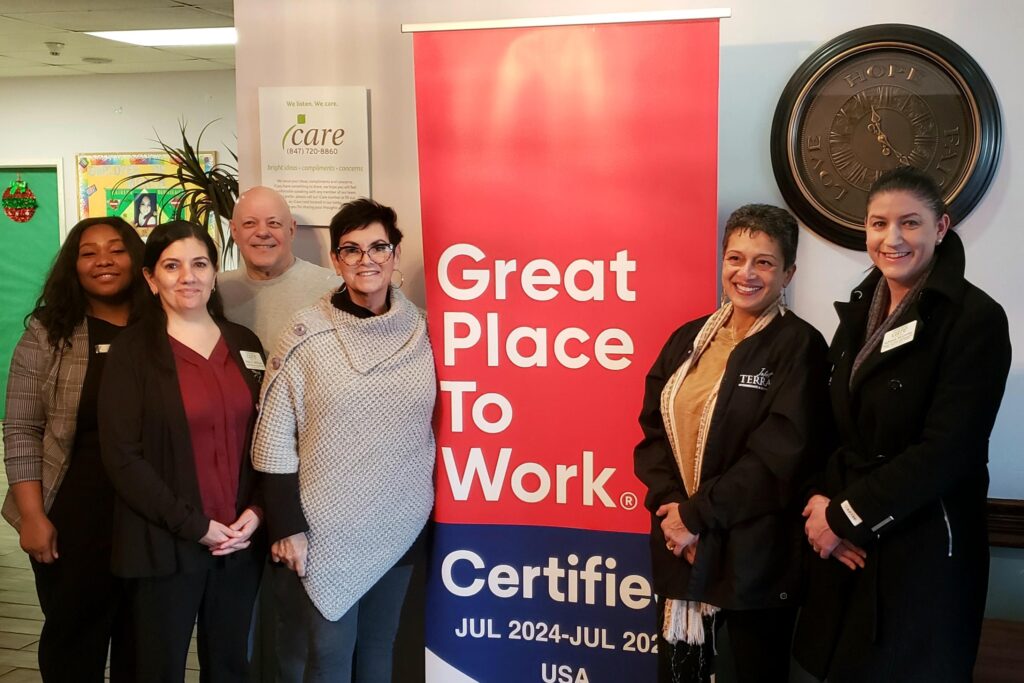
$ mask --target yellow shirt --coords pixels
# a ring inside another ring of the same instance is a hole
[[[692,495],[698,485],[696,456],[701,417],[712,393],[723,374],[730,354],[742,338],[736,335],[726,326],[722,326],[698,360],[697,364],[690,368],[675,397],[673,408],[676,426],[677,450],[681,457],[684,482],[688,494]]]

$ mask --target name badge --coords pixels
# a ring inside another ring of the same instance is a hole
[[[97,354],[104,354],[108,353],[110,348],[110,344],[98,344],[94,346],[94,352]]]
[[[844,500],[840,506],[846,516],[853,526],[859,526],[863,521],[861,517],[856,512],[848,500]]]
[[[915,320],[891,330],[884,335],[880,351],[883,353],[908,343],[913,340],[916,331],[917,321]]]
[[[265,371],[265,365],[260,354],[256,352],[241,350],[240,354],[244,364],[247,369],[259,371]]]

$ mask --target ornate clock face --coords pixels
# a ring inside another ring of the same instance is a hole
[[[998,159],[999,115],[994,93],[980,69],[962,50],[941,36],[917,27],[887,25],[868,27],[842,35],[816,51],[795,74],[780,99],[772,129],[772,155],[775,174],[785,198],[805,224],[829,240],[851,248],[864,249],[863,223],[867,191],[881,173],[901,165],[913,166],[931,175],[941,187],[955,222],[976,205],[992,177]]]

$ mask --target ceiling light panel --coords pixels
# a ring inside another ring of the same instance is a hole
[[[149,47],[166,46],[234,45],[237,41],[237,33],[234,27],[211,28],[117,31],[108,31],[88,32],[88,34],[96,37]]]

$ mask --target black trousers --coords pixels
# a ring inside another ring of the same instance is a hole
[[[109,645],[111,652],[111,681],[131,681],[130,669],[126,669],[128,650],[125,640],[124,590],[121,580],[112,575],[109,568],[109,551],[105,554],[94,548],[75,548],[66,535],[58,531],[58,559],[52,564],[32,563],[40,606],[45,618],[40,637],[38,656],[41,677],[47,683],[103,683]]]
[[[169,576],[133,579],[129,581],[131,588],[131,627],[133,644],[135,648],[133,682],[138,683],[181,683],[184,678],[187,653],[193,628],[197,625],[197,642],[201,681],[213,683],[245,683],[248,670],[248,638],[254,603],[262,570],[262,555],[257,557],[249,551],[241,551],[238,556],[213,558],[208,569],[178,573]]]
[[[31,561],[40,606],[45,618],[40,637],[38,656],[41,676],[46,683],[100,683],[104,681],[108,647],[111,653],[111,682],[129,683],[132,679],[129,659],[131,649],[126,642],[126,586],[110,570],[113,505],[113,492],[102,471],[98,449],[77,446],[72,464],[49,512],[49,519],[57,531],[58,560],[48,565]]]
[[[659,602],[658,616],[659,646],[659,683],[699,683],[713,672],[713,630],[727,629],[738,683],[786,683],[789,678],[793,632],[797,613],[797,607],[787,607],[747,610],[720,610],[711,623],[706,622],[706,643],[701,647],[688,645],[684,643],[670,644],[661,636],[662,606]]]

